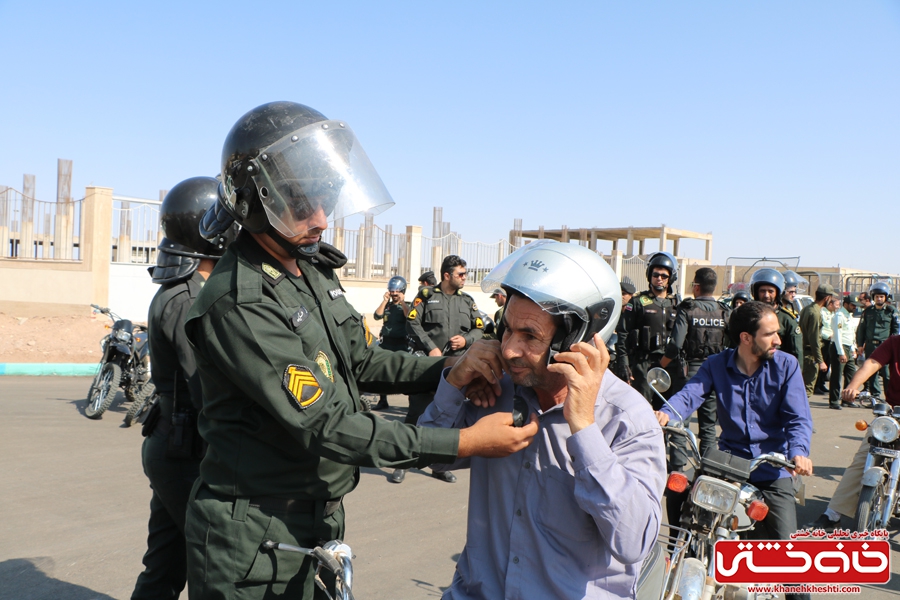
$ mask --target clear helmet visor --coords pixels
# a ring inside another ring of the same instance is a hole
[[[577,245],[543,240],[531,243],[511,254],[493,269],[482,282],[482,290],[489,293],[496,288],[512,288],[521,293],[552,315],[572,314],[589,323],[599,317],[593,307],[602,307],[604,314],[601,334],[606,341],[611,336],[621,311],[622,302],[620,285],[615,273],[606,261],[593,251]]]
[[[286,136],[260,152],[255,162],[259,172],[253,178],[262,204],[273,227],[287,238],[297,237],[318,226],[313,218],[321,210],[328,222],[364,212],[377,214],[393,205],[393,200],[351,129],[342,122],[329,120],[309,125]]]

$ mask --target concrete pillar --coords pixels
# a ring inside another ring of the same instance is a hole
[[[10,195],[8,186],[0,186],[0,258],[6,258],[11,256],[9,233],[9,217]]]
[[[663,225],[660,232],[659,247],[659,251],[667,251],[667,231],[665,225]]]
[[[407,244],[406,257],[408,269],[405,276],[411,287],[417,281],[422,272],[421,268],[422,248],[422,230],[421,226],[406,226],[407,240]]]
[[[569,232],[568,227],[567,225],[563,225],[561,231],[561,242],[565,243],[569,242]]]
[[[623,253],[616,249],[612,251],[611,258],[611,265],[619,281],[622,281],[624,273]]]
[[[345,241],[344,218],[335,220],[333,225],[334,231],[334,235],[333,244],[339,251],[344,252]]]
[[[382,261],[383,269],[383,277],[388,278],[392,277],[393,259],[393,242],[392,225],[385,225],[384,234],[384,241]]]
[[[686,261],[675,259],[678,266],[678,271],[679,275],[678,279],[676,283],[676,291],[678,295],[684,299],[687,280],[686,273]]]
[[[634,256],[634,237],[633,228],[629,227],[627,235],[626,254],[628,256]]]
[[[646,240],[643,239],[639,240],[639,245],[638,254],[643,255],[645,254],[645,241]]]
[[[34,258],[34,214],[35,192],[35,176],[27,174],[23,176],[23,183],[22,206],[19,225],[19,241],[18,256],[22,258]]]
[[[58,159],[57,186],[57,202],[53,233],[53,258],[69,260],[72,258],[71,230],[73,225],[69,220],[69,204],[72,200],[71,195],[72,160]]]
[[[103,306],[108,305],[110,264],[111,262],[113,189],[108,187],[86,187],[82,216],[83,223],[80,241],[80,252],[82,259],[92,274],[92,283],[91,302]]]
[[[705,260],[709,262],[711,262],[712,245],[712,239],[711,238],[707,240],[706,239],[705,248]]]
[[[542,224],[540,227],[539,225],[538,235],[538,239],[543,240],[541,239],[545,239],[544,228]]]
[[[674,241],[673,254],[677,257],[681,255],[680,248],[680,246],[681,238],[676,238]]]

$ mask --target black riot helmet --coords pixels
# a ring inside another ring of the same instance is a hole
[[[648,283],[653,288],[652,273],[654,268],[664,268],[668,270],[670,275],[666,288],[671,291],[673,285],[678,277],[678,271],[677,262],[673,255],[668,252],[662,251],[652,254],[647,262],[646,275]]]
[[[869,296],[874,301],[874,296],[877,294],[884,294],[887,300],[892,300],[892,295],[890,287],[886,282],[882,281],[877,281],[871,285],[868,291]]]
[[[762,284],[774,286],[777,291],[776,306],[780,304],[781,298],[785,288],[785,279],[783,275],[775,269],[769,268],[763,268],[754,272],[750,280],[750,289],[754,300],[758,300],[758,289]]]
[[[330,221],[363,212],[378,213],[394,204],[391,197],[352,131],[344,122],[327,119],[323,114],[307,106],[290,102],[273,102],[255,108],[240,118],[230,131],[223,146],[220,194],[221,209],[207,216],[204,229],[207,234],[214,232],[216,224],[228,219],[220,213],[222,209],[252,233],[266,233],[295,258],[312,257],[318,250],[318,241],[303,240],[293,244],[287,240],[306,235]],[[319,216],[322,225],[310,223],[310,218]]]
[[[158,247],[157,265],[150,269],[154,283],[167,283],[189,277],[198,267],[202,258],[216,260],[224,253],[226,248],[236,237],[237,227],[233,225],[226,228],[210,240],[204,239],[199,230],[199,223],[207,211],[217,203],[218,181],[211,177],[193,177],[180,182],[167,193],[160,207],[160,225],[164,236]]]

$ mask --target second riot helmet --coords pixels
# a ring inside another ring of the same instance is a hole
[[[881,294],[885,295],[887,299],[892,299],[892,295],[891,290],[889,286],[886,282],[882,281],[877,281],[871,285],[868,291],[869,295],[873,301],[876,294]]]
[[[406,291],[407,285],[405,278],[398,276],[394,276],[389,280],[387,288],[389,292],[400,292],[402,293]]]
[[[769,268],[763,268],[754,272],[750,280],[750,289],[754,300],[758,300],[758,288],[762,285],[770,285],[776,288],[777,292],[776,302],[780,302],[780,298],[785,288],[785,279],[783,275],[775,269]]]
[[[203,258],[216,260],[224,253],[227,246],[236,236],[237,227],[233,225],[227,228],[210,241],[201,236],[199,224],[207,210],[217,202],[217,192],[218,182],[213,177],[193,177],[178,183],[166,195],[160,207],[160,226],[164,236],[158,247],[157,265],[151,268],[151,275],[155,283],[165,283],[186,278],[194,272]]]

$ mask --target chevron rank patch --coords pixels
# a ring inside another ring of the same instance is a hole
[[[478,317],[477,319],[476,317],[476,328],[479,329],[484,329],[484,323],[482,319],[483,318]]]
[[[288,394],[289,401],[298,410],[302,410],[307,408],[313,404],[322,396],[323,392],[317,379],[310,369],[304,366],[296,365],[289,365],[284,373],[283,382],[284,387]]]
[[[413,309],[412,309],[408,315],[408,319],[411,320],[415,320],[417,316],[417,309],[415,308]]]

